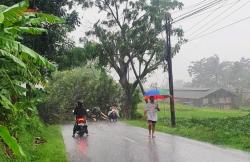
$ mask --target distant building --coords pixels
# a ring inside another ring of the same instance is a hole
[[[221,108],[225,109],[234,108],[238,107],[236,103],[237,103],[236,100],[238,99],[237,95],[236,95],[229,91],[222,88],[213,89],[205,88],[198,88],[200,89],[195,88],[197,89],[175,89],[174,91],[175,101],[181,103],[199,107],[203,107],[205,106]]]

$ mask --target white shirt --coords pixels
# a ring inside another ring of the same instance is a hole
[[[154,103],[147,103],[145,106],[145,110],[147,113],[147,119],[153,121],[157,121],[157,113],[158,109],[157,111],[157,105]]]

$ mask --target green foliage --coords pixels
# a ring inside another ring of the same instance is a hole
[[[37,53],[23,44],[19,41],[22,37],[21,34],[25,33],[40,34],[47,31],[32,25],[25,23],[34,19],[33,14],[25,13],[28,6],[28,1],[24,1],[9,7],[5,6],[1,6],[0,9],[1,20],[0,27],[0,73],[0,124],[5,126],[14,134],[19,128],[19,123],[21,119],[30,120],[36,115],[36,106],[39,101],[39,97],[35,96],[35,92],[40,91],[34,87],[39,84],[44,84],[47,76],[48,72],[54,70],[54,66],[48,61]],[[24,155],[20,147],[15,140],[11,140],[10,135],[5,127],[1,127],[1,136],[4,141],[9,147],[15,155]],[[53,22],[62,22],[57,18],[55,18]],[[42,24],[48,24],[48,21],[41,21]],[[48,16],[48,18],[52,22],[53,16]],[[40,15],[45,18],[47,15]],[[38,14],[36,18],[40,17]]]
[[[63,55],[58,57],[57,58],[56,62],[58,63],[58,69],[60,70],[64,70],[73,68],[83,66],[87,63],[87,61],[85,57],[85,53],[84,49],[79,47],[76,47],[72,49]]]
[[[161,35],[165,30],[166,14],[177,8],[181,8],[183,4],[175,0],[163,1],[154,0],[150,1],[142,0],[107,0],[103,1],[97,0],[91,0],[87,1],[77,0],[85,7],[96,6],[100,12],[106,15],[106,17],[100,18],[94,25],[92,30],[87,32],[87,35],[92,35],[98,39],[100,50],[98,50],[96,57],[100,66],[113,68],[120,78],[120,83],[126,94],[125,100],[126,113],[126,117],[130,118],[132,111],[133,94],[139,84],[142,91],[144,93],[143,87],[140,80],[145,80],[147,76],[162,65],[164,65],[164,40]],[[177,28],[172,30],[172,36],[176,37],[177,43],[173,48],[173,55],[179,51],[180,45],[184,43],[183,35],[183,31]],[[128,75],[128,69],[131,64],[136,80],[131,84],[127,77]],[[135,68],[135,64],[140,66],[139,68]]]
[[[138,104],[141,102],[141,95],[139,94],[141,94],[139,90],[140,89],[136,89],[134,93],[133,94],[132,109],[132,113],[131,111],[132,117],[133,118],[137,118],[141,117],[139,113],[137,113]]]
[[[0,161],[7,161],[20,162],[20,161],[24,162],[37,161],[41,162],[58,161],[65,162],[67,161],[65,148],[62,136],[60,127],[56,125],[46,126],[43,125],[38,118],[33,118],[31,122],[33,123],[29,123],[24,121],[20,121],[21,123],[19,126],[23,129],[21,129],[17,131],[19,144],[22,146],[23,150],[26,154],[26,158],[22,157],[17,157],[14,159],[12,159],[6,155],[5,155],[0,150]],[[38,144],[35,143],[38,143],[37,138],[41,139],[42,143]],[[1,141],[0,143],[0,149],[1,147]]]
[[[214,108],[198,108],[176,104],[177,128],[172,128],[170,124],[170,116],[169,107],[164,103],[160,102],[159,105],[161,110],[158,114],[159,119],[157,123],[156,129],[159,131],[191,138],[216,144],[245,150],[250,151],[250,141],[249,137],[250,121],[250,115],[249,111],[241,110],[221,110]],[[128,121],[127,122],[133,125],[142,127],[147,128],[146,121],[139,119],[138,120]],[[139,106],[138,113],[143,114],[143,105],[142,102]]]
[[[245,92],[249,91],[250,83],[250,59],[246,58],[242,58],[238,61],[225,61],[221,62],[219,57],[216,55],[210,57],[201,59],[202,60],[192,62],[188,69],[189,73],[192,78],[192,82],[186,85],[186,86],[195,87],[201,87],[212,88],[216,87],[229,89],[236,93],[238,95],[237,104],[250,105],[250,101],[248,97]]]
[[[94,99],[93,102],[95,105],[100,107],[102,111],[106,113],[108,112],[111,105],[113,104],[117,104],[121,102],[121,97],[123,94],[120,86],[116,83],[114,81],[111,77],[108,76],[106,72],[102,69],[100,73],[97,81],[93,90],[93,93],[91,97]]]
[[[22,43],[38,52],[40,54],[51,60],[56,61],[57,57],[65,54],[69,50],[73,47],[73,41],[67,37],[67,33],[73,31],[76,26],[80,24],[77,12],[72,8],[73,0],[35,0],[35,6],[39,9],[39,13],[33,14],[34,18],[26,23],[29,24],[34,25],[38,27],[47,29],[47,34],[43,34],[38,36],[34,36],[27,32],[23,37]],[[21,1],[22,0],[1,0],[1,4],[7,5],[9,6]],[[63,18],[65,24],[58,24],[58,20],[61,23]],[[41,22],[48,22],[42,25]]]
[[[86,43],[83,48],[79,47],[76,47],[65,53],[64,55],[57,57],[56,61],[58,64],[59,71],[60,70],[71,69],[76,67],[80,67],[85,65],[90,61],[97,61],[95,60],[96,56],[100,53],[99,45],[95,43],[90,42],[86,42]],[[100,67],[101,66],[97,67],[100,68]]]
[[[107,75],[105,71],[98,71],[91,68],[83,67],[81,68],[77,68],[54,73],[51,80],[49,81],[49,85],[45,88],[48,92],[48,97],[46,103],[40,106],[39,111],[40,114],[45,121],[51,123],[62,121],[66,119],[72,120],[72,111],[75,107],[78,100],[83,100],[85,107],[90,109],[96,106],[100,107],[102,111],[106,112],[107,106],[119,101],[121,92],[120,91],[120,87]]]
[[[19,155],[25,156],[25,155],[21,147],[20,148],[20,144],[19,146],[16,141],[9,133],[8,129],[5,127],[0,125],[0,138],[1,136],[3,140],[9,147],[13,152],[14,154],[18,156]]]
[[[192,62],[192,65],[190,65],[188,70],[191,77],[192,77],[192,81],[191,86],[198,87],[209,87],[207,88],[220,87],[229,88],[235,90],[239,90],[248,89],[250,84],[250,80],[249,76],[250,72],[250,59],[243,58],[239,61],[232,62],[228,61],[226,61],[220,62],[220,58],[216,55],[211,57],[200,59],[202,60]]]

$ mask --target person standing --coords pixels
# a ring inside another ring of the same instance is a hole
[[[155,137],[154,132],[155,134],[155,127],[157,120],[157,112],[160,111],[159,107],[157,106],[159,105],[154,102],[154,97],[152,96],[149,97],[150,101],[148,104],[146,99],[145,101],[146,103],[144,110],[144,116],[145,118],[147,114],[148,127],[149,133],[149,137],[155,138],[153,137]]]

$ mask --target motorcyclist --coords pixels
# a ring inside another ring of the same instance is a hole
[[[83,101],[78,101],[76,106],[74,110],[74,114],[76,117],[76,119],[73,130],[73,134],[72,137],[75,137],[75,134],[78,128],[77,119],[82,117],[86,121],[87,112],[83,105]],[[86,133],[88,136],[88,129]]]
[[[109,113],[108,111],[108,116],[111,122],[113,119],[113,121],[117,121],[118,116],[119,118],[118,108],[117,110],[116,105],[113,105],[110,109]]]

